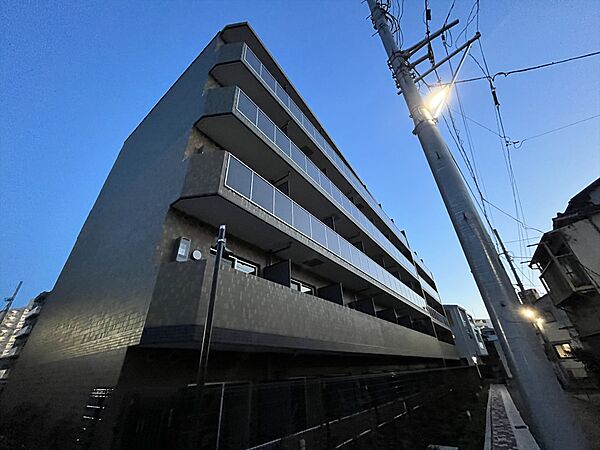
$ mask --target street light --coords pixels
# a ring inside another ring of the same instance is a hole
[[[468,44],[463,54],[456,70],[453,75],[451,82],[447,84],[441,84],[433,89],[424,100],[426,107],[434,119],[437,119],[440,115],[445,104],[448,104],[449,95],[457,79],[459,73],[465,61],[471,46]]]
[[[434,118],[438,118],[444,106],[447,102],[447,98],[450,92],[450,85],[446,85],[442,86],[439,86],[432,91],[428,95],[425,99],[425,104],[427,108]]]
[[[209,351],[213,325],[214,310],[220,267],[223,256],[227,256],[230,252],[226,247],[226,225],[220,225],[216,247],[216,255],[215,259],[209,300],[202,338],[199,363],[199,368],[197,376],[197,391],[199,392],[205,384],[207,371]]]
[[[535,310],[529,307],[524,307],[520,309],[520,311],[521,315],[527,319],[534,322],[537,317]]]

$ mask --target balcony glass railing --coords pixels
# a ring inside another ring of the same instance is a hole
[[[306,236],[324,248],[330,251],[373,279],[384,285],[392,291],[424,311],[428,312],[425,300],[342,237],[280,191],[232,155],[229,155],[225,185],[272,215]]]
[[[242,90],[238,89],[238,98],[236,104],[236,109],[260,130],[268,140],[272,142],[285,158],[307,175],[326,192],[329,198],[338,205],[361,226],[363,230],[391,256],[414,276],[418,277],[414,263],[404,256],[397,247],[388,240],[383,234],[337,187],[275,124]]]
[[[447,318],[442,314],[433,308],[427,305],[427,309],[431,317],[442,323],[449,326]]]
[[[419,281],[423,289],[437,301],[441,303],[441,300],[438,293],[433,287],[429,285],[426,280],[421,277],[419,277]]]
[[[250,68],[256,73],[258,77],[264,81],[274,95],[279,98],[291,114],[304,129],[308,135],[312,137],[316,144],[327,157],[337,168],[340,172],[344,174],[353,186],[370,205],[373,210],[377,212],[390,228],[396,230],[396,235],[408,248],[408,243],[405,237],[390,218],[384,212],[381,207],[373,197],[366,189],[363,184],[343,161],[327,141],[317,130],[296,104],[291,99],[285,90],[276,80],[247,45],[244,46],[243,58]]]

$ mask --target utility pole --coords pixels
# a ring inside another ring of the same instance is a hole
[[[24,281],[20,281],[11,297],[8,297],[4,299],[6,303],[6,305],[4,309],[0,312],[1,316],[0,320],[0,324],[2,324],[16,297]]]
[[[386,17],[387,13],[378,0],[367,0],[373,24],[383,43],[396,82],[402,93],[415,127],[413,133],[418,137],[484,302],[497,333],[518,390],[521,409],[541,447],[547,450],[582,450],[586,448],[585,438],[575,419],[570,405],[537,338],[533,325],[520,314],[521,304],[478,213],[457,167],[431,113],[424,104],[411,73],[417,62],[411,66],[407,59],[453,24],[448,25],[406,51],[402,51],[397,47]]]

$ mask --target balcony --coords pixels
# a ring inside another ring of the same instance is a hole
[[[186,180],[186,185],[180,199],[173,204],[174,208],[215,226],[225,223],[232,234],[263,249],[276,252],[278,256],[305,265],[313,270],[316,265],[321,276],[334,282],[340,282],[346,288],[373,298],[380,307],[412,310],[415,316],[429,317],[425,300],[361,251],[232,155],[220,152],[196,155],[197,160],[192,166],[202,167],[203,174],[197,178],[207,179],[206,169],[210,167],[218,168],[222,172],[217,178],[213,172],[208,178],[218,180],[218,186],[205,186],[199,191],[196,187],[193,167]]]
[[[580,295],[585,295],[591,292],[595,292],[596,288],[588,273],[564,241],[560,233],[552,232],[545,234],[532,259],[532,264],[537,264],[541,271],[540,277],[546,286],[555,305],[563,307],[564,303],[573,299]]]
[[[20,354],[21,348],[22,347],[14,346],[13,347],[2,355],[1,358],[5,359],[9,359],[16,358]]]
[[[30,320],[36,317],[40,314],[42,308],[40,307],[42,306],[37,306],[33,308],[26,313],[24,319],[26,320]]]
[[[394,245],[379,230],[298,147],[244,92],[237,88],[213,89],[207,96],[207,105],[203,115],[196,125],[200,130],[265,176],[275,180],[287,177],[302,188],[293,191],[297,199],[319,211],[328,211],[348,220],[337,223],[335,227],[348,236],[357,236],[357,231],[361,231],[367,239],[365,251],[371,254],[387,253],[387,260],[382,261],[388,269],[393,270],[393,266],[401,267],[417,283],[417,270],[414,264]]]
[[[433,308],[427,305],[427,309],[432,319],[443,325],[449,328],[449,324],[447,319],[444,315],[437,311]]]
[[[409,249],[408,243],[404,235],[386,214],[340,154],[334,149],[323,131],[319,131],[316,119],[309,119],[298,104],[305,105],[294,89],[283,87],[254,53],[245,43],[228,44],[222,48],[220,60],[210,73],[224,86],[239,86],[251,97],[263,100],[261,106],[269,116],[282,123],[287,123],[288,134],[300,147],[305,145],[314,152],[311,156],[319,165],[326,167],[334,183],[343,189],[349,188],[363,200],[365,206],[372,211],[380,225],[391,231],[393,242],[401,248]]]
[[[24,338],[29,335],[32,329],[32,326],[30,325],[26,325],[17,333],[15,335],[15,339],[19,339]]]

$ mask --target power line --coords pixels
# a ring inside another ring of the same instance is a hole
[[[538,134],[526,138],[519,141],[512,141],[512,143],[517,149],[521,147],[524,142],[530,140],[544,136],[582,123],[596,118],[600,117],[600,114],[597,114],[586,118],[551,130]]]
[[[499,207],[492,203],[488,200],[484,198],[483,201],[485,202],[497,210],[515,221],[520,224],[527,229],[533,230],[543,234],[545,232],[535,227],[530,226],[526,223],[507,212]],[[524,241],[532,239],[532,238],[527,237],[527,238],[516,240],[519,241]],[[515,241],[510,241],[513,242]]]
[[[461,80],[457,80],[454,84],[464,83],[486,79],[492,78],[490,79],[494,82],[496,77],[502,75],[506,77],[513,74],[526,72],[540,69],[581,59],[590,57],[600,55],[600,51],[597,51],[577,56],[568,58],[563,60],[555,61],[543,64],[507,71],[501,71],[496,73],[492,76],[487,75]]]

